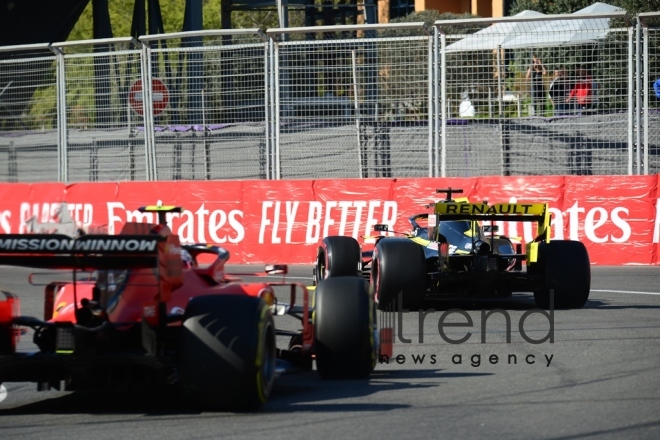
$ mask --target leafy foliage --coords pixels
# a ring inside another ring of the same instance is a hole
[[[391,23],[400,23],[423,22],[428,26],[432,26],[435,21],[440,20],[465,19],[468,18],[477,18],[478,16],[468,13],[458,14],[447,12],[442,13],[436,10],[426,10],[424,11],[416,12],[391,20]]]
[[[514,0],[508,15],[514,15],[524,10],[532,10],[546,14],[566,14],[573,13],[594,3],[594,0]],[[628,12],[629,16],[634,17],[637,13],[646,12],[660,11],[660,0],[609,0],[604,2],[619,7]]]
[[[109,11],[112,28],[113,36],[118,37],[130,36],[133,13],[135,0],[110,0],[109,5]],[[160,0],[160,5],[164,29],[166,33],[181,31],[183,27],[184,13],[184,2],[180,0]],[[68,41],[84,40],[93,38],[93,2],[90,1],[80,18],[69,35]],[[203,29],[220,29],[220,6],[221,0],[203,0]]]

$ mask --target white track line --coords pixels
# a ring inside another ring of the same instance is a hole
[[[292,276],[286,276],[285,278],[286,280],[291,279],[310,280],[310,281],[314,278],[310,277]],[[281,280],[283,277],[280,275],[267,275],[263,276],[263,275],[259,277],[262,278],[276,278]],[[240,274],[231,274],[234,275],[242,275]]]
[[[591,292],[595,292],[614,293],[625,293],[634,294],[653,295],[660,295],[660,292],[652,292],[632,291],[612,290],[599,290],[591,289]]]

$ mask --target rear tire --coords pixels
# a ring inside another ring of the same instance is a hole
[[[335,277],[324,280],[316,289],[314,320],[316,365],[318,373],[325,378],[359,378],[366,377],[373,371],[376,362],[375,321],[374,306],[368,283],[365,279],[357,277]]]
[[[538,255],[538,260],[533,271],[543,278],[543,282],[534,290],[534,297],[538,307],[546,309],[551,307],[550,294],[552,289],[554,294],[553,303],[554,309],[563,309],[582,308],[589,298],[591,276],[589,255],[584,244],[578,241],[556,240],[549,243],[543,242],[539,244]]]
[[[397,311],[399,308],[399,293],[401,293],[401,305],[404,310],[416,310],[422,307],[426,289],[426,264],[424,251],[421,246],[407,239],[392,238],[380,240],[374,251],[374,256],[372,266],[371,280],[378,303],[378,310]]]
[[[12,341],[13,336],[12,332],[13,330],[11,326],[0,325],[0,355],[8,355],[13,354],[13,350]]]
[[[361,252],[359,244],[354,238],[343,236],[330,236],[324,238],[318,249],[317,256],[317,262],[315,270],[316,285],[321,281],[332,277],[351,276],[359,276],[361,257]]]
[[[265,403],[270,394],[275,376],[276,349],[275,342],[275,328],[269,307],[262,299],[243,295],[209,295],[192,298],[187,306],[182,327],[180,362],[180,376],[182,390],[187,401],[194,406],[210,409],[237,410],[254,410]]]

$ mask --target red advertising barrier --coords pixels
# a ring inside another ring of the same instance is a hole
[[[548,202],[553,215],[552,238],[580,240],[587,246],[592,263],[602,265],[659,264],[658,245],[660,238],[660,205],[658,197],[658,176],[558,176],[392,179],[297,180],[289,181],[201,181],[52,184],[0,184],[0,233],[27,233],[27,221],[34,216],[39,223],[55,221],[61,202],[67,202],[70,215],[82,228],[105,228],[111,233],[117,233],[126,221],[155,221],[151,213],[139,213],[137,207],[158,202],[183,206],[186,212],[170,216],[172,230],[179,234],[182,242],[199,242],[220,244],[232,253],[232,263],[311,263],[315,257],[317,244],[325,235],[348,235],[358,238],[370,234],[374,224],[387,223],[396,231],[409,231],[407,217],[428,210],[423,206],[443,197],[434,191],[438,188],[462,188],[464,196],[475,202]],[[500,233],[528,241],[533,238],[532,226],[507,221],[500,224]]]

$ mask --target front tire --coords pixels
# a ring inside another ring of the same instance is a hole
[[[582,308],[586,303],[589,297],[591,276],[589,255],[584,244],[578,241],[556,240],[549,243],[543,242],[539,244],[538,259],[532,271],[542,278],[542,282],[534,289],[534,297],[537,304],[540,308],[548,309],[551,305],[550,301],[551,291],[554,295],[553,307],[557,309],[567,309]]]
[[[422,307],[426,288],[426,263],[424,251],[421,246],[407,239],[393,238],[380,240],[374,251],[371,279],[378,302],[378,310],[399,311],[399,295],[401,295],[401,305],[404,310],[416,310]]]
[[[351,276],[359,276],[361,257],[361,252],[359,244],[353,237],[339,236],[328,236],[323,239],[318,249],[317,256],[317,262],[315,270],[315,280],[317,285],[321,281],[332,277]]]
[[[267,401],[271,391],[275,375],[276,350],[275,341],[275,329],[270,309],[262,299],[243,295],[210,295],[193,298],[187,306],[182,327],[180,362],[180,382],[186,400],[194,406],[211,409],[236,410],[247,410],[256,409]]]
[[[324,378],[360,378],[368,376],[374,368],[376,362],[375,317],[373,301],[367,280],[359,277],[341,277],[326,279],[316,288],[314,314],[315,348],[317,372]]]

